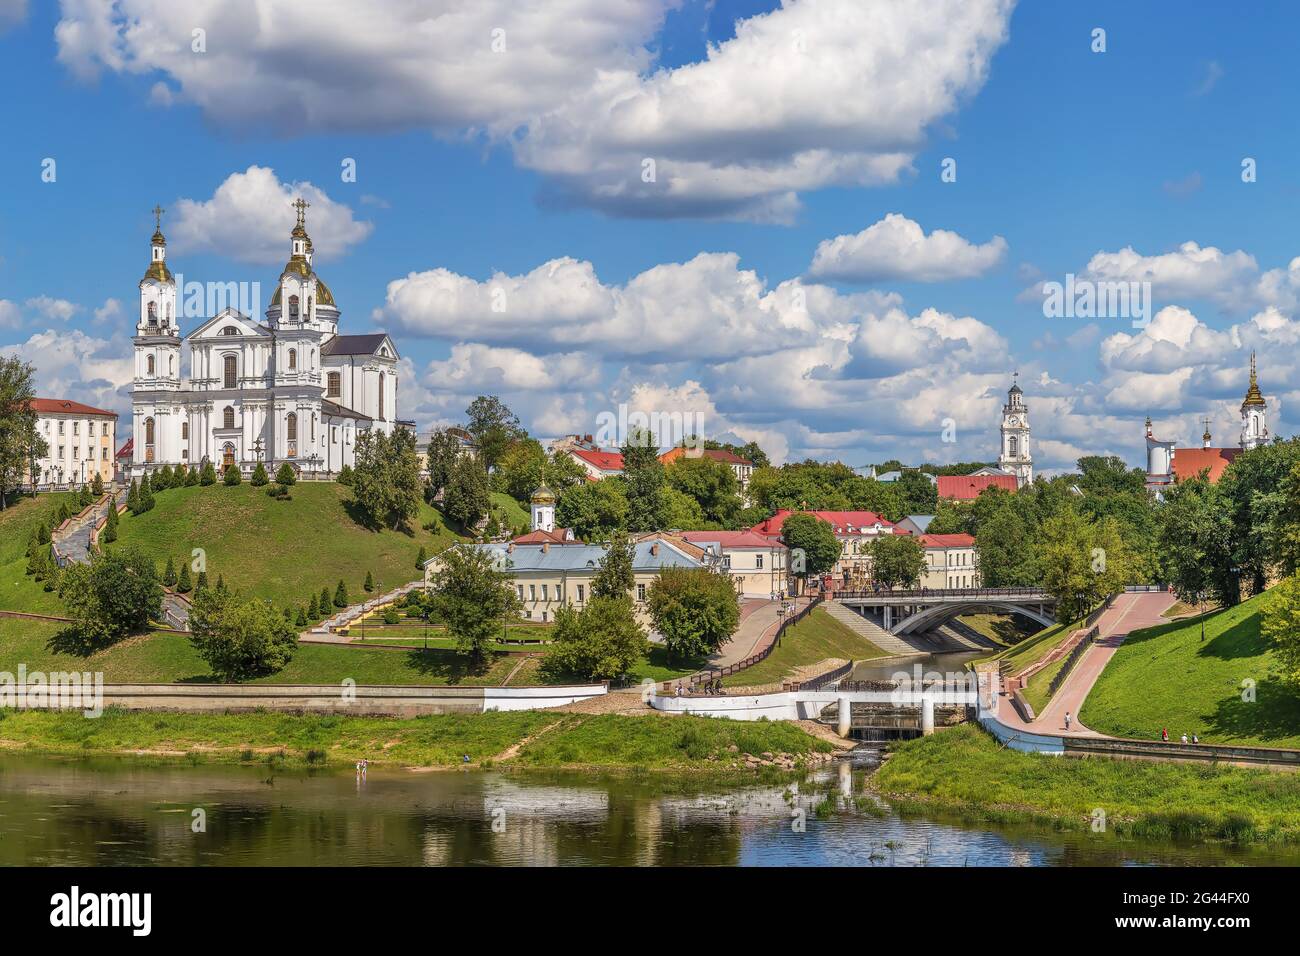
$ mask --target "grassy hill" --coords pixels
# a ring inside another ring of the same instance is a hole
[[[1010,664],[1010,673],[1019,673],[1040,660],[1048,654],[1082,625],[1082,621],[1059,623],[1046,628],[1002,651],[990,655],[980,660],[995,660]]]
[[[1133,633],[1119,648],[1087,698],[1080,717],[1086,726],[1105,734],[1152,739],[1166,726],[1172,738],[1197,733],[1203,742],[1300,748],[1300,694],[1276,679],[1273,654],[1259,632],[1260,616],[1265,594],[1234,607],[1207,615],[1203,643],[1199,618],[1177,621]],[[1248,679],[1255,681],[1255,702],[1242,701],[1242,682]]]
[[[882,650],[834,618],[822,608],[815,608],[807,617],[787,629],[782,637],[781,645],[762,661],[723,679],[724,686],[755,686],[777,682],[792,675],[797,668],[831,658],[862,660],[885,656]]]
[[[54,525],[54,514],[60,503],[73,497],[70,493],[61,492],[42,494],[35,498],[22,498],[11,503],[0,515],[0,610],[9,610],[58,615],[62,614],[62,606],[55,594],[44,591],[41,583],[26,575],[27,558],[26,551],[35,528],[43,522],[51,530]]]
[[[527,528],[531,526],[531,520],[529,512],[514,498],[504,492],[493,492],[490,496],[492,510],[497,514],[498,520],[512,528],[522,527]]]
[[[431,556],[459,540],[446,526],[438,510],[422,504],[414,533],[369,530],[354,519],[349,510],[350,489],[332,482],[302,482],[293,487],[291,499],[279,502],[251,485],[174,488],[156,494],[156,508],[139,516],[123,515],[118,541],[143,545],[162,567],[170,556],[178,563],[189,560],[193,548],[205,551],[210,582],[214,583],[221,574],[229,587],[296,607],[327,586],[331,595],[342,578],[353,601],[360,598],[367,571],[372,573],[379,589],[387,590],[421,577],[415,561],[422,545]],[[422,528],[433,521],[433,532]]]

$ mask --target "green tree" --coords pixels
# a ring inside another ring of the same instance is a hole
[[[211,486],[215,484],[217,479],[214,464],[209,460],[205,460],[201,471],[200,482],[200,486]]]
[[[263,463],[259,460],[256,465],[250,480],[250,485],[254,487],[261,487],[267,485],[270,480],[265,467]]]
[[[231,487],[240,485],[242,481],[242,475],[239,467],[236,463],[232,463],[225,468],[223,475],[223,482],[226,486]]]
[[[138,502],[141,513],[147,512],[153,509],[155,502],[150,476],[146,473],[141,480],[139,491]]]
[[[1295,575],[1300,569],[1300,463],[1296,463],[1279,485],[1276,506],[1272,518],[1271,526],[1266,533],[1272,546],[1270,556],[1271,561],[1276,564],[1285,576]]]
[[[165,587],[172,588],[177,584],[178,580],[174,559],[169,554],[166,566],[162,579],[162,583]]]
[[[297,645],[297,635],[292,626],[268,601],[242,598],[226,591],[205,591],[195,598],[190,616],[191,644],[217,677],[230,682],[277,672],[291,660]]]
[[[349,602],[346,588],[342,579],[340,579],[336,589],[333,601],[334,606],[341,609],[347,607]]]
[[[737,516],[742,506],[739,483],[730,464],[705,457],[692,457],[689,452],[675,459],[665,470],[665,477],[670,487],[691,497],[698,503],[706,520],[727,528],[734,527]]]
[[[685,530],[720,530],[738,522],[738,518],[726,524],[708,520],[698,501],[689,495],[670,486],[663,489],[664,509],[664,527],[668,529]],[[598,484],[607,484],[606,480]],[[764,514],[757,520],[763,520]]]
[[[97,499],[104,494],[104,486],[102,478],[100,474],[96,472],[92,480],[91,487],[92,495]]]
[[[510,496],[523,503],[528,503],[534,490],[544,483],[558,494],[573,486],[585,482],[585,471],[570,454],[547,456],[540,443],[531,437],[514,440],[505,450],[492,475],[493,488]]]
[[[416,559],[415,566],[418,571],[423,571],[425,562],[428,560],[427,552],[425,546],[421,545]],[[369,586],[365,589],[371,590],[373,587],[369,571],[367,574],[367,582]]]
[[[459,456],[454,466],[450,483],[444,493],[443,512],[464,531],[468,532],[488,513],[490,506],[488,476],[479,460],[472,455]]]
[[[308,603],[306,609],[306,614],[308,619],[313,622],[322,616],[322,612],[318,607],[317,597],[313,594]]]
[[[133,479],[129,487],[126,499],[126,504],[131,513],[134,515],[141,513],[139,498],[138,483]]]
[[[920,542],[908,535],[883,534],[876,537],[867,547],[871,559],[873,580],[885,588],[912,588],[917,586],[925,569],[925,552]]]
[[[336,481],[341,485],[349,487],[353,484],[354,474],[352,467],[345,463],[340,470]]]
[[[308,622],[306,610],[301,606],[299,606],[295,621],[295,627],[302,628],[307,626],[309,622]]]
[[[365,592],[373,592],[374,588],[373,574],[368,569],[363,587]],[[423,548],[421,550],[423,554]]]
[[[195,583],[194,590],[197,594],[197,592],[208,589],[208,578],[206,570],[199,570]]]
[[[431,503],[449,486],[456,463],[461,456],[462,445],[458,435],[446,427],[433,430],[426,452],[426,468],[429,477],[425,489],[426,500]]]
[[[626,483],[627,509],[627,528],[634,533],[664,529],[666,525],[667,510],[663,490],[666,486],[665,469],[658,456],[658,450],[651,433],[644,429],[632,428],[629,433],[626,444],[621,448],[623,459],[623,479]]]
[[[456,640],[458,652],[470,659],[476,668],[487,664],[490,644],[506,620],[519,614],[520,606],[510,574],[498,566],[496,549],[472,547],[453,547],[442,554],[442,566],[433,577],[430,603],[436,614],[446,625],[448,634]]]
[[[616,598],[595,598],[581,611],[563,605],[556,613],[551,646],[542,664],[543,672],[553,677],[575,676],[583,680],[623,681],[649,651],[649,644],[644,630],[637,621],[632,601],[624,596]]]
[[[193,487],[200,485],[200,474],[198,468],[187,468],[184,482],[186,487]]]
[[[106,514],[106,518],[105,523],[99,535],[99,541],[105,544],[114,542],[118,539],[119,518],[115,501],[110,501]]]
[[[635,559],[635,545],[626,534],[618,534],[611,539],[591,583],[591,598],[618,598],[628,596],[635,583],[634,563]]]
[[[626,526],[628,504],[622,480],[610,478],[596,482],[584,482],[569,488],[560,494],[556,509],[556,521],[558,526],[571,529],[579,540],[590,542],[605,541]]]
[[[165,464],[154,474],[153,491],[159,491],[166,490],[173,486],[173,472],[169,465]]]
[[[296,484],[297,478],[297,474],[293,467],[287,461],[282,463],[275,475],[275,482],[285,488],[291,487]]]
[[[351,486],[354,504],[371,527],[405,528],[418,514],[423,495],[423,484],[418,472],[420,468],[413,434],[405,429],[397,429],[389,436],[378,430],[363,432],[356,441],[355,458]]]
[[[179,571],[177,579],[176,590],[180,593],[184,594],[189,593],[192,589],[192,583],[190,571],[190,567],[188,562],[182,562]]]
[[[323,587],[319,595],[317,603],[319,614],[324,617],[330,614],[330,608],[332,604],[332,600],[327,587]]]
[[[782,525],[781,538],[790,550],[790,570],[799,577],[818,576],[830,571],[839,559],[841,552],[841,544],[835,536],[832,525],[810,514],[794,514],[786,517]]]
[[[153,560],[139,546],[129,545],[92,555],[89,564],[72,564],[60,576],[58,593],[73,621],[72,629],[87,649],[101,649],[130,634],[144,631],[151,621],[161,618],[162,591]]]
[[[0,356],[0,511],[7,507],[10,492],[21,485],[25,478],[34,481],[34,462],[48,453],[48,447],[37,431],[37,416],[33,407],[35,371],[33,366],[14,356]]]
[[[1272,588],[1265,599],[1260,622],[1260,631],[1262,636],[1274,650],[1275,658],[1280,663],[1282,679],[1293,688],[1300,687],[1300,577],[1294,574],[1285,578]]]
[[[474,438],[478,446],[478,452],[485,470],[489,471],[498,464],[509,445],[513,442],[527,437],[527,433],[522,427],[517,416],[495,396],[477,396],[466,410],[467,430]]]
[[[1025,587],[1038,583],[1035,557],[1032,540],[1024,521],[1015,509],[1007,508],[999,512],[981,527],[976,538],[976,547],[980,576],[983,586],[994,588]]]
[[[1234,571],[1232,516],[1220,485],[1211,484],[1204,476],[1178,481],[1165,492],[1165,500],[1158,510],[1157,537],[1161,579],[1169,584],[1181,600],[1196,604],[1209,598],[1225,606],[1236,605],[1240,599],[1239,581]]]
[[[647,596],[648,609],[657,630],[662,633],[670,656],[680,660],[711,653],[729,638],[739,624],[740,601],[734,586],[728,575],[701,568],[668,567],[662,570],[650,585]]]

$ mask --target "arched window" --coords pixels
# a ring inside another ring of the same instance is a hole
[[[168,360],[168,372],[169,376],[174,375],[174,356],[169,355]]]
[[[297,354],[296,349],[290,349],[288,352],[288,365],[289,369],[297,369]]]
[[[297,437],[297,418],[295,413],[289,413],[286,420],[286,438],[291,441],[296,441]]]
[[[299,300],[298,296],[294,295],[289,297],[289,316],[291,321],[298,321],[299,315]]]
[[[230,429],[235,427],[235,413],[233,407],[229,406],[225,406],[223,413],[223,428]]]
[[[379,375],[379,390],[378,419],[385,419],[385,375],[381,372]]]
[[[223,360],[224,372],[224,388],[233,388],[237,387],[237,380],[236,371],[237,363],[235,355],[226,355]]]
[[[152,354],[147,357],[147,375],[152,378],[155,374],[155,358]]]
[[[1018,456],[1018,449],[1019,445],[1017,436],[1011,436],[1009,439],[1008,446],[1009,456],[1014,457]]]
[[[181,425],[181,436],[182,440],[188,440],[188,421],[183,421]]]
[[[147,319],[149,324],[153,325],[157,325],[157,315],[156,304],[153,302],[149,302],[147,306]]]
[[[146,445],[153,445],[155,442],[155,423],[153,418],[150,417],[145,420],[145,441]]]
[[[234,326],[228,326],[223,328],[221,334],[227,336],[236,336],[240,334],[239,329]]]
[[[341,396],[341,375],[337,372],[329,372],[327,378],[327,386],[326,397],[331,398],[336,398]]]

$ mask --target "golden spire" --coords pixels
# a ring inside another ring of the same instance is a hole
[[[151,211],[155,216],[156,222],[156,230],[152,238],[153,244],[160,245],[165,245],[165,238],[161,232],[161,217],[165,210],[156,204]]]
[[[1253,406],[1264,407],[1266,403],[1259,388],[1257,380],[1256,363],[1256,359],[1255,352],[1252,351],[1250,367],[1250,374],[1248,391],[1242,405],[1243,408]]]

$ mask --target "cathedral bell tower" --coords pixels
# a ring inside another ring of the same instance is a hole
[[[1002,471],[1016,475],[1018,488],[1032,482],[1032,458],[1029,445],[1030,431],[1026,406],[1023,401],[1023,394],[1017,383],[1018,371],[1013,378],[1013,384],[1008,393],[1008,399],[1002,410],[1001,437],[1001,449],[997,465]]]
[[[1249,388],[1241,407],[1242,427],[1240,444],[1243,450],[1250,450],[1267,443],[1270,437],[1266,422],[1267,404],[1258,386],[1255,353],[1251,354]]]
[[[175,280],[166,263],[166,240],[161,231],[161,217],[164,211],[156,206],[152,211],[156,219],[156,230],[152,237],[150,262],[139,284],[140,306],[134,342],[135,352],[134,390],[179,389],[181,376],[180,359],[181,340],[176,312],[177,292]]]

